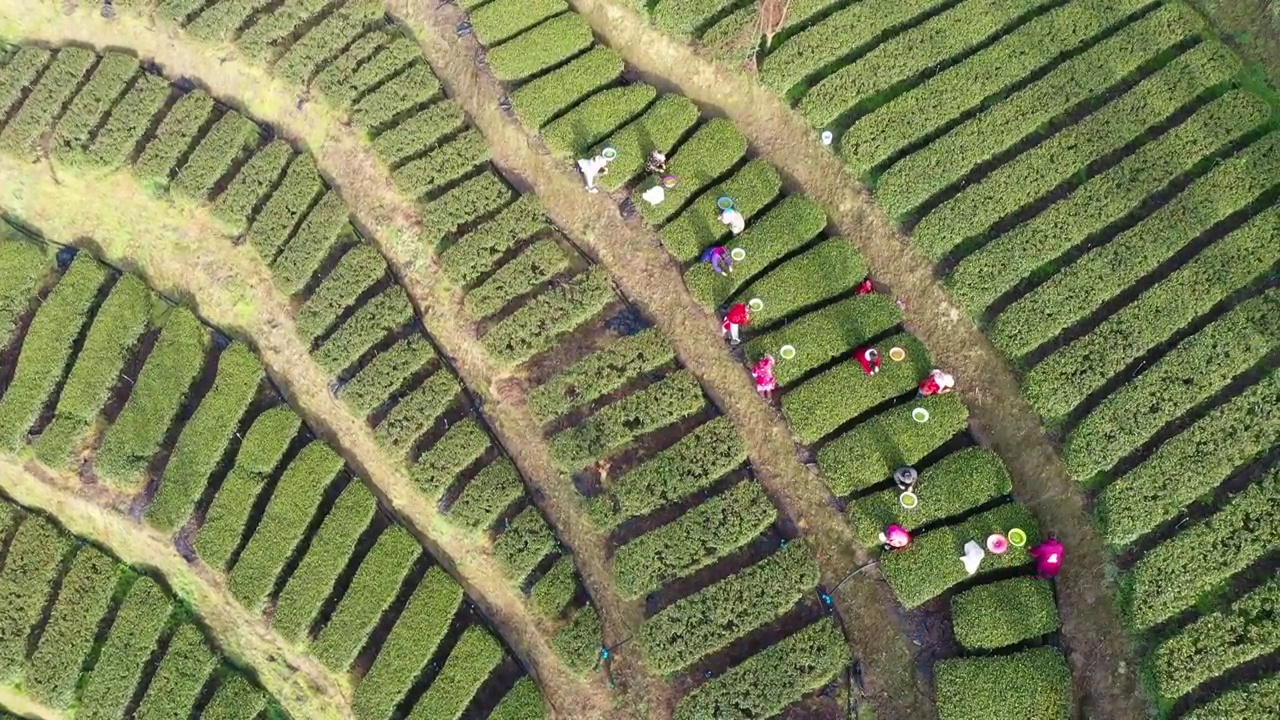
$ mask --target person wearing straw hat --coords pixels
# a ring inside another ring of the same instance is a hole
[[[595,184],[596,178],[608,174],[608,167],[609,159],[602,155],[596,155],[589,159],[577,159],[577,165],[585,180],[587,191],[593,193],[599,192]]]
[[[727,276],[733,272],[732,257],[724,246],[712,246],[703,251],[701,257],[701,261],[710,263],[714,272],[723,276]]]
[[[915,483],[918,478],[918,473],[914,468],[907,466],[896,469],[893,473],[893,480],[898,489],[903,492],[912,491]]]
[[[776,379],[773,372],[773,368],[775,362],[773,356],[765,355],[756,363],[752,371],[752,374],[756,384],[757,392],[767,400],[771,400],[772,393],[776,388]]]
[[[1031,549],[1027,553],[1037,562],[1037,574],[1044,579],[1052,579],[1059,573],[1064,557],[1064,548],[1051,532],[1047,540]]]
[[[885,550],[894,549],[901,549],[906,547],[910,544],[912,537],[907,529],[898,524],[890,524],[885,530],[879,534],[879,539],[885,546]]]
[[[740,343],[739,331],[740,327],[750,324],[750,312],[747,306],[742,303],[736,303],[729,310],[722,324],[722,332],[729,337],[732,345],[736,345]]]
[[[854,357],[860,365],[865,375],[871,376],[876,374],[880,371],[881,365],[881,358],[877,350],[873,348],[860,348],[854,352]]]
[[[741,234],[745,229],[746,222],[744,216],[734,207],[722,208],[719,217],[721,223],[727,225],[730,229],[733,236]]]
[[[919,385],[918,393],[918,397],[928,397],[934,395],[946,394],[952,391],[955,385],[955,380],[953,376],[939,369],[933,369]]]

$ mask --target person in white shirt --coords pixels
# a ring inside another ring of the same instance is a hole
[[[602,155],[597,155],[590,159],[578,159],[577,164],[586,181],[586,189],[593,194],[599,191],[595,184],[596,177],[608,174],[608,167],[609,160]]]
[[[732,207],[721,211],[719,218],[720,222],[728,226],[733,236],[737,236],[743,232],[745,228],[745,219],[742,214]]]

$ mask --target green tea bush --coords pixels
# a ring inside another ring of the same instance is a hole
[[[666,94],[653,103],[642,115],[613,133],[602,145],[611,147],[618,151],[618,157],[609,164],[609,174],[599,179],[597,184],[612,192],[626,185],[642,171],[651,152],[657,150],[670,156],[676,145],[697,122],[701,113],[692,101],[682,95]]]
[[[360,413],[367,415],[391,398],[410,378],[436,357],[435,352],[424,335],[417,334],[398,342],[389,348],[378,353],[343,386],[338,394],[339,398]]]
[[[262,62],[266,62],[277,56],[297,30],[319,15],[328,4],[322,0],[287,0],[270,12],[258,14],[250,25],[243,29],[236,41],[238,47],[248,56]]]
[[[50,149],[54,156],[66,162],[79,163],[84,162],[86,146],[93,131],[125,91],[130,81],[138,74],[139,64],[137,59],[124,53],[106,52],[87,82],[76,95],[55,125]]]
[[[54,54],[48,50],[34,45],[22,45],[0,69],[0,115],[7,117],[25,90],[31,87],[37,77],[49,63]]]
[[[501,45],[490,49],[488,53],[488,62],[495,77],[502,81],[519,81],[533,76],[590,47],[594,41],[590,27],[582,16],[576,13],[566,13],[549,20]]]
[[[456,378],[446,371],[440,370],[431,375],[419,386],[399,401],[375,429],[375,437],[381,445],[399,455],[407,453],[413,444],[459,396],[460,386]]]
[[[10,238],[0,232],[0,276],[6,277],[6,282],[0,288],[0,344],[6,345],[20,317],[30,306],[38,288],[43,284],[53,267],[52,259],[43,244]]]
[[[846,294],[868,274],[868,266],[851,241],[844,238],[831,238],[782,263],[763,276],[748,284],[737,293],[738,300],[757,298],[764,300],[764,308],[752,313],[752,325],[759,328],[787,319],[802,310]]]
[[[558,559],[546,573],[532,586],[529,596],[530,607],[539,615],[548,619],[556,619],[562,614],[572,601],[578,589],[577,573],[572,557],[567,555]]]
[[[445,248],[439,255],[441,266],[446,275],[458,285],[470,286],[495,267],[499,260],[519,244],[549,227],[536,196],[522,195],[494,217]]]
[[[492,444],[490,437],[479,423],[471,417],[451,426],[448,431],[420,456],[411,469],[410,476],[423,494],[430,500],[438,500],[456,479],[459,474],[483,455]]]
[[[619,592],[624,598],[637,599],[659,589],[672,580],[687,576],[716,562],[750,542],[772,524],[776,517],[776,510],[757,483],[744,481],[722,493],[702,502],[677,519],[634,539],[616,550],[613,564],[615,580]]]
[[[668,220],[683,208],[687,202],[729,170],[745,155],[748,143],[746,137],[727,119],[713,118],[702,125],[668,160],[666,172],[679,178],[679,185],[667,190],[664,202],[658,205],[650,205],[641,198],[642,193],[660,181],[656,178],[644,183],[633,192],[632,199],[642,216],[651,223],[660,224]]]
[[[35,625],[41,621],[43,609],[57,577],[62,560],[72,546],[70,537],[49,520],[42,516],[29,514],[21,520],[7,548],[4,566],[0,574],[0,674],[11,678],[20,672],[26,655],[28,638]]]
[[[164,656],[153,675],[135,715],[138,720],[165,720],[169,718],[186,717],[192,712],[201,689],[206,680],[217,664],[218,660],[199,627],[192,622],[186,622],[179,626],[171,638]]]
[[[76,717],[82,720],[114,720],[123,716],[140,678],[147,669],[162,632],[167,625],[173,609],[173,602],[161,586],[149,577],[143,576],[136,579],[125,594],[98,654],[98,659],[83,681]]]
[[[522,479],[514,464],[508,459],[502,458],[491,463],[475,474],[463,489],[462,494],[454,501],[447,514],[447,518],[467,529],[479,532],[487,530],[509,506],[524,495],[524,487]]]
[[[423,60],[410,65],[394,77],[360,99],[351,109],[351,118],[359,126],[369,129],[377,129],[391,124],[393,120],[440,94],[441,87],[438,80]]]
[[[994,650],[1054,632],[1061,626],[1052,588],[1046,580],[1029,577],[1016,577],[975,587],[951,598],[952,621],[958,642],[965,648],[971,650]]]
[[[299,334],[311,343],[331,329],[338,319],[359,297],[387,274],[387,263],[377,249],[370,243],[358,243],[351,246],[299,310],[295,314],[295,322]]]
[[[723,195],[734,200],[734,208],[749,221],[777,197],[781,189],[781,178],[771,164],[761,159],[754,159],[749,161],[726,179],[704,192],[662,228],[660,235],[664,247],[682,263],[698,259],[706,248],[728,240],[738,247],[738,239],[730,239],[730,228],[719,221],[719,210],[716,200]]]
[[[528,402],[531,412],[543,422],[549,422],[577,408],[585,406],[630,382],[676,360],[674,350],[662,334],[654,329],[647,329],[633,335],[615,338],[598,350],[572,365],[530,392]]]
[[[338,6],[334,12],[296,39],[275,64],[274,71],[280,76],[300,85],[306,85],[322,66],[345,49],[352,39],[360,35],[370,24],[380,19],[385,12],[381,4],[373,0],[349,0]]]
[[[694,35],[735,4],[737,0],[660,0],[652,10],[651,20],[660,28],[682,35]]]
[[[481,284],[467,293],[464,299],[464,306],[475,317],[484,318],[498,313],[516,299],[529,293],[570,268],[570,258],[555,240],[537,240],[500,268]]]
[[[162,110],[172,90],[167,81],[160,77],[142,72],[125,94],[113,107],[107,120],[89,146],[88,156],[95,163],[103,167],[112,169],[120,167],[131,161],[134,152],[150,128],[152,121]]]
[[[593,268],[574,277],[534,298],[489,329],[482,339],[484,345],[497,361],[511,365],[519,364],[554,346],[563,335],[577,328],[615,301],[617,297],[612,286],[603,271]]]
[[[254,121],[233,111],[227,111],[198,142],[173,182],[175,189],[194,199],[205,200],[213,190],[216,184],[232,167],[237,160],[256,146],[260,138],[261,130]]]
[[[311,206],[313,201],[325,188],[313,156],[307,152],[295,157],[277,188],[272,192],[249,228],[247,238],[249,243],[267,263],[271,262],[291,235],[294,227]]]
[[[334,589],[336,581],[346,566],[361,536],[373,518],[377,503],[369,489],[357,478],[347,484],[318,528],[300,562],[278,595],[272,615],[272,626],[282,637],[295,642],[304,640],[322,606]]]
[[[517,515],[494,543],[494,555],[510,580],[515,584],[520,584],[543,558],[554,549],[557,543],[552,531],[535,506],[531,505]]]
[[[355,689],[352,699],[352,710],[359,720],[385,720],[400,700],[405,696],[447,632],[463,598],[462,588],[439,566],[434,566],[426,571],[384,642],[372,664]]]
[[[469,18],[473,26],[476,38],[485,46],[492,46],[515,36],[553,16],[569,10],[564,0],[496,0],[485,4],[469,13]]]
[[[238,672],[225,673],[209,702],[200,715],[201,720],[237,720],[256,717],[265,708],[268,698],[267,694],[242,673]]]
[[[790,321],[777,329],[749,340],[746,344],[746,354],[750,359],[770,354],[780,361],[775,365],[775,374],[780,387],[787,387],[809,372],[853,350],[871,338],[896,326],[901,320],[901,311],[890,296],[876,293],[848,298]],[[780,347],[790,344],[796,349],[796,356],[789,360],[780,359]]]
[[[433,104],[376,136],[372,142],[373,149],[380,159],[389,166],[394,167],[427,149],[433,147],[466,126],[466,118],[459,106],[450,99]]]
[[[238,235],[244,232],[254,209],[264,200],[294,155],[293,147],[286,140],[277,138],[255,153],[229,183],[226,188],[215,200],[211,209],[214,216],[226,224],[233,234]]]
[[[317,73],[313,83],[332,105],[342,109],[348,109],[355,99],[367,86],[354,86],[350,84],[359,70],[367,66],[385,49],[395,36],[389,28],[375,28],[364,34]]]
[[[329,373],[336,375],[343,373],[390,333],[412,321],[415,316],[413,306],[401,286],[394,284],[364,304],[349,318],[340,325],[313,353],[316,362]]]
[[[438,674],[408,715],[408,720],[459,720],[481,686],[505,656],[501,646],[486,630],[476,624],[464,630]]]
[[[521,86],[511,93],[511,101],[514,110],[527,127],[535,129],[541,128],[554,118],[575,105],[583,98],[594,93],[618,80],[623,72],[623,60],[616,52],[601,46],[596,46],[562,66]]]
[[[276,286],[287,296],[291,296],[303,290],[339,242],[348,229],[348,207],[336,190],[330,189],[310,211],[270,266]]]
[[[1273,713],[1271,709],[1280,704],[1280,675],[1274,674],[1257,681],[1238,686],[1219,695],[1211,701],[1193,709],[1183,716],[1187,720],[1268,720]]]
[[[412,38],[394,34],[365,61],[352,68],[335,62],[317,76],[317,85],[337,101],[340,106],[350,106],[360,99],[377,95],[377,91],[369,91],[380,84],[392,86],[384,96],[390,100],[390,96],[403,92],[413,98],[413,86],[409,78],[384,82],[414,61],[422,58],[421,49]],[[398,103],[377,101],[366,105],[366,112],[377,106],[385,104],[390,108]],[[414,71],[414,77],[427,78],[420,72],[429,68],[421,68]],[[434,79],[430,78],[420,89],[430,87]],[[377,115],[386,115],[380,111]]]
[[[527,676],[519,679],[515,684],[500,701],[489,716],[489,720],[543,720],[547,717],[543,699],[535,682]]]
[[[585,675],[588,671],[593,670],[600,655],[600,649],[603,645],[601,621],[596,609],[589,605],[577,610],[569,620],[566,626],[559,630],[552,640],[552,646],[557,655],[568,668],[580,675]]]
[[[1061,652],[1053,648],[1041,647],[1003,656],[947,659],[937,663],[935,685],[940,720],[984,720],[995,717],[1020,717],[1047,720],[1069,720],[1073,715],[1073,692],[1069,666]]]
[[[93,462],[96,472],[111,484],[120,487],[131,487],[141,479],[151,458],[160,451],[169,428],[177,416],[204,366],[210,333],[189,309],[178,307],[170,311],[161,328],[159,337],[141,370],[122,410],[105,433]]]
[[[71,99],[79,86],[81,80],[99,58],[90,50],[77,47],[66,47],[59,50],[30,93],[0,132],[0,149],[24,159],[34,160],[37,140],[52,127],[55,119]],[[22,73],[27,65],[18,67],[18,72]]]
[[[515,194],[502,178],[490,169],[480,175],[467,180],[421,207],[425,233],[424,237],[442,239],[458,231],[468,224],[497,211],[510,202]]]
[[[397,524],[384,530],[362,561],[345,593],[325,625],[320,628],[311,647],[314,655],[333,671],[342,673],[350,666],[384,611],[395,597],[405,576],[422,551],[418,541],[407,531]]]
[[[195,89],[182,96],[167,112],[135,164],[135,171],[141,179],[160,188],[167,187],[180,159],[195,142],[201,130],[214,112],[214,100],[202,90]]]
[[[206,7],[194,18],[186,17],[185,32],[198,40],[209,42],[224,42],[229,40],[231,35],[243,27],[252,15],[266,4],[263,0],[220,0]],[[196,4],[194,8],[198,9],[200,5]]]
[[[637,633],[636,638],[646,664],[654,670],[665,675],[676,672],[720,649],[750,632],[771,622],[791,609],[802,596],[813,589],[819,578],[819,571],[805,543],[797,540],[752,565],[669,606],[645,621]]]
[[[422,198],[463,177],[489,160],[489,149],[483,137],[476,130],[468,128],[454,138],[435,148],[424,156],[410,161],[393,171],[392,179],[403,194],[411,198]]]
[[[601,91],[584,100],[556,119],[542,126],[541,133],[544,141],[551,150],[575,157],[580,157],[624,124],[639,115],[655,99],[657,92],[655,88],[645,83],[632,83]]]

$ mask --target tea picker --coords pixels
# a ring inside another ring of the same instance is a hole
[[[700,258],[702,262],[710,263],[713,271],[720,275],[727,275],[733,273],[733,263],[731,255],[724,246],[713,246],[704,250]]]
[[[917,471],[913,468],[908,466],[897,468],[893,473],[893,480],[895,484],[900,491],[911,491],[918,477]]]
[[[728,311],[722,324],[722,330],[723,334],[729,337],[732,345],[736,345],[740,343],[739,331],[740,327],[750,324],[750,312],[747,306],[742,303],[736,303]]]
[[[588,192],[595,193],[599,191],[595,184],[596,178],[600,176],[607,175],[609,159],[602,155],[597,155],[589,159],[577,159],[577,165],[585,180],[585,186]]]
[[[773,392],[776,388],[776,379],[773,372],[774,360],[772,356],[766,355],[757,362],[752,371],[752,374],[756,384],[757,392],[769,401]]]
[[[1028,553],[1037,563],[1037,574],[1044,579],[1050,579],[1056,577],[1060,570],[1064,557],[1064,548],[1051,532],[1046,541],[1031,549]]]
[[[860,348],[855,351],[854,357],[861,367],[865,375],[871,376],[876,374],[880,371],[881,365],[881,358],[878,351],[873,348]]]
[[[717,201],[717,206],[720,210],[719,217],[720,222],[728,226],[733,236],[740,235],[745,229],[746,219],[735,207],[733,200],[727,196],[721,196]]]
[[[885,550],[894,549],[901,549],[907,547],[910,543],[912,539],[908,530],[900,525],[895,523],[888,526],[884,531],[879,534],[879,539],[885,546]]]
[[[660,175],[666,172],[666,155],[660,151],[655,149],[650,154],[646,162],[645,169],[648,173]]]
[[[933,369],[925,379],[920,382],[918,389],[918,397],[924,397],[949,393],[955,388],[955,380],[953,376],[939,369]]]

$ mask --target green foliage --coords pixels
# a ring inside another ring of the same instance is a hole
[[[380,159],[389,166],[396,166],[427,149],[433,147],[466,125],[465,115],[457,104],[450,100],[444,100],[433,104],[378,135],[372,142],[373,149]]]
[[[384,12],[381,3],[374,0],[347,0],[324,19],[297,38],[275,64],[274,71],[280,76],[300,85],[306,85],[307,81],[315,75],[318,69],[339,53],[371,23],[380,19]]]
[[[696,123],[700,115],[699,109],[692,101],[682,95],[666,94],[653,103],[642,115],[615,132],[602,144],[618,150],[618,157],[609,164],[609,174],[599,179],[598,184],[611,191],[618,190],[641,172],[651,152],[657,150],[670,155],[675,146]]]
[[[528,575],[541,559],[554,549],[556,541],[552,531],[535,506],[531,505],[518,514],[494,543],[494,554],[505,573],[514,583],[519,584]]]
[[[49,130],[55,119],[74,94],[82,79],[99,57],[92,51],[78,47],[65,47],[58,52],[26,99],[0,132],[0,149],[24,159],[35,160],[36,142]],[[19,72],[23,72],[27,66],[19,67]]]
[[[1061,625],[1052,588],[1046,580],[1029,577],[1017,577],[978,586],[952,597],[951,602],[952,621],[958,642],[968,650],[997,649],[1056,631]]]
[[[211,209],[215,217],[227,224],[232,233],[237,235],[244,232],[255,207],[264,200],[295,153],[287,140],[277,138],[255,153],[229,183],[225,191],[218,196]]]
[[[575,106],[566,113],[542,127],[541,134],[544,141],[551,150],[576,157],[581,156],[623,124],[639,115],[656,98],[657,90],[646,83],[634,83],[598,92]]]
[[[502,178],[490,169],[480,175],[467,180],[421,207],[426,238],[444,239],[470,223],[498,210],[511,201],[515,194]]]
[[[186,717],[191,713],[201,689],[209,675],[217,665],[217,659],[199,627],[191,622],[185,622],[177,628],[137,710],[135,717],[139,720],[168,720],[172,718]]]
[[[554,118],[575,105],[584,97],[592,94],[618,80],[623,71],[623,60],[616,52],[601,46],[596,46],[559,68],[523,85],[511,93],[511,101],[515,112],[528,127],[536,129],[541,128]]]
[[[339,317],[365,292],[387,274],[387,263],[374,245],[367,243],[358,243],[352,245],[329,274],[309,297],[294,316],[298,332],[302,337],[311,342],[330,330]]]
[[[491,46],[513,37],[551,17],[569,9],[564,0],[495,0],[484,5],[469,13],[469,18],[474,28],[475,36],[482,45]]]
[[[719,209],[715,201],[723,195],[734,199],[734,208],[749,221],[777,197],[781,189],[781,179],[776,169],[763,159],[752,159],[730,176],[700,195],[660,231],[662,243],[670,253],[682,262],[689,262],[699,258],[706,248],[729,239],[730,229],[719,221]],[[739,240],[735,238],[731,240],[735,247],[741,246]],[[757,271],[766,265],[756,265]]]
[[[264,63],[269,61],[278,54],[299,29],[321,13],[328,3],[323,0],[286,0],[270,12],[257,14],[249,26],[242,31],[236,41],[241,50],[248,56]]]
[[[340,106],[348,107],[373,87],[398,72],[410,63],[422,57],[421,49],[411,37],[371,33],[378,37],[377,41],[369,43],[357,42],[344,58],[331,64],[317,75],[316,84]],[[360,57],[370,44],[378,45],[365,60]],[[393,83],[397,89],[403,84],[407,90],[412,91],[411,84],[398,82]],[[380,101],[374,104],[384,104]]]
[[[602,458],[649,432],[654,431],[700,412],[707,405],[696,378],[689,371],[680,370],[639,391],[605,406],[589,417],[555,435],[551,440],[551,450],[556,461],[564,470],[575,470],[594,460]]]
[[[214,189],[216,184],[232,167],[237,160],[256,146],[260,137],[261,130],[254,121],[234,111],[227,111],[198,142],[184,165],[179,171],[173,183],[175,189],[196,200],[205,200]]]
[[[313,654],[334,672],[343,672],[350,666],[383,612],[395,597],[405,576],[422,551],[418,541],[398,524],[387,528],[378,538],[369,552],[362,560],[350,585],[325,625],[319,629],[312,650]]]
[[[44,408],[68,364],[75,341],[88,317],[101,285],[107,277],[107,270],[87,253],[77,255],[58,283],[39,306],[24,338],[13,375],[0,400],[0,446],[11,452],[15,451],[26,441],[26,434]]]
[[[522,242],[549,227],[535,195],[522,195],[493,218],[447,247],[439,255],[442,270],[458,285],[470,286],[491,270],[505,254]]]
[[[534,611],[541,616],[548,619],[558,618],[572,601],[578,589],[577,573],[571,556],[566,555],[556,560],[552,567],[540,578],[534,584],[529,595],[529,604]]]
[[[516,299],[529,293],[569,268],[570,258],[555,240],[546,239],[537,241],[524,249],[481,284],[466,294],[463,304],[474,317],[483,318],[496,314]]]
[[[22,45],[0,69],[0,115],[7,117],[24,91],[31,87],[36,78],[49,63],[53,53],[44,48],[31,45]]]
[[[452,484],[460,473],[477,460],[488,450],[492,443],[487,433],[475,419],[469,417],[454,425],[438,440],[420,456],[410,471],[411,477],[425,496],[437,501]]]
[[[675,720],[701,720],[708,717],[723,720],[744,720],[775,715],[810,692],[825,685],[846,667],[850,661],[848,646],[840,630],[833,621],[824,618],[764,649],[699,686],[681,700],[674,713]]]
[[[168,623],[174,605],[161,586],[149,577],[141,576],[133,582],[121,603],[98,655],[98,659],[84,681],[75,718],[81,720],[116,720],[124,715],[138,681],[147,668],[162,631]]]
[[[134,151],[151,126],[152,120],[163,108],[171,92],[171,88],[165,79],[148,73],[141,73],[127,92],[113,107],[107,120],[90,145],[88,156],[96,163],[104,167],[113,169],[128,163],[132,158]]]
[[[34,445],[35,456],[43,462],[54,467],[65,467],[70,461],[73,447],[93,425],[117,382],[122,368],[133,352],[150,319],[152,296],[144,282],[132,275],[122,275],[115,284],[94,318],[59,395],[53,418]]]
[[[940,595],[969,578],[960,558],[964,544],[972,539],[984,547],[986,537],[994,533],[1006,533],[1012,528],[1021,528],[1026,532],[1028,540],[1025,548],[1011,547],[1002,555],[988,553],[980,565],[977,577],[998,570],[1017,567],[1031,562],[1027,551],[1040,542],[1038,523],[1028,509],[1015,503],[1006,503],[955,524],[941,527],[919,534],[907,548],[889,551],[881,555],[880,568],[889,586],[905,608],[912,609]]]
[[[397,402],[375,430],[375,437],[383,446],[399,455],[407,454],[412,445],[458,397],[460,387],[456,378],[442,369],[432,374],[417,388]]]
[[[308,152],[296,156],[289,166],[282,181],[271,194],[249,228],[247,236],[248,242],[260,255],[264,261],[270,263],[288,239],[294,227],[311,206],[313,199],[325,189],[317,168],[315,158]]]
[[[30,514],[21,520],[9,543],[3,568],[0,572],[0,677],[10,678],[19,673],[26,655],[28,638],[35,625],[40,622],[45,604],[59,571],[62,560],[70,548],[70,538],[58,527],[45,517]]]
[[[385,720],[399,701],[404,697],[448,631],[463,596],[462,588],[438,565],[427,570],[390,632],[365,676],[356,687],[352,700],[352,709],[358,720]]]
[[[544,720],[546,716],[546,711],[541,693],[533,680],[526,676],[519,679],[513,687],[501,700],[490,715],[488,720]]]
[[[441,670],[408,715],[408,720],[458,720],[480,687],[502,660],[504,654],[501,646],[488,632],[478,625],[472,625],[463,631]]]
[[[188,18],[189,22],[185,28],[186,33],[197,39],[208,42],[226,41],[228,36],[242,28],[251,15],[267,4],[267,0],[220,0],[208,6],[193,19]]]
[[[192,145],[214,111],[214,100],[201,89],[195,89],[182,96],[167,112],[142,152],[135,165],[135,171],[141,179],[159,188],[166,187],[180,159]]]
[[[6,345],[20,317],[31,305],[37,291],[53,268],[52,258],[43,244],[17,239],[9,239],[0,229],[0,276],[6,277],[6,282],[0,288],[0,346]]]
[[[987,720],[994,717],[1015,717],[1048,720],[1069,720],[1073,715],[1073,692],[1069,666],[1061,652],[1053,648],[1041,647],[1003,656],[948,659],[937,663],[935,685],[940,720]]]
[[[495,461],[481,470],[467,483],[462,492],[449,509],[447,516],[451,521],[473,531],[483,531],[492,526],[501,513],[525,493],[522,479],[514,464],[508,459],[503,458]]]
[[[583,407],[634,380],[674,361],[674,350],[660,332],[651,328],[629,336],[618,337],[610,341],[599,350],[582,359],[533,390],[529,395],[528,403],[531,413],[544,422],[549,422],[577,408]]]
[[[361,481],[354,479],[347,484],[322,522],[297,568],[292,574],[277,598],[272,616],[272,625],[281,636],[293,641],[303,640],[325,600],[333,590],[336,580],[347,564],[361,535],[373,517],[377,504],[371,492]]]
[[[151,458],[160,451],[166,434],[203,368],[210,333],[189,309],[177,307],[170,311],[160,331],[160,335],[140,372],[125,404],[114,422],[106,431],[94,460],[94,468],[99,475],[113,485],[120,487],[132,487],[142,477]]]
[[[663,675],[681,670],[754,630],[771,622],[792,608],[803,595],[813,589],[820,577],[817,566],[804,541],[796,540],[753,565],[674,603],[648,619],[637,632],[636,638],[646,664]]]
[[[1270,709],[1280,705],[1280,674],[1274,674],[1258,681],[1236,687],[1223,693],[1211,701],[1193,709],[1184,716],[1185,720],[1267,720],[1275,713]]]
[[[614,556],[614,575],[619,594],[628,599],[640,598],[675,579],[687,576],[718,561],[748,543],[772,524],[776,517],[776,510],[757,482],[743,481],[721,494],[702,502],[674,521],[638,537],[617,549]]]
[[[130,81],[138,73],[139,65],[137,58],[123,53],[107,52],[94,70],[88,82],[81,88],[57,122],[51,141],[53,156],[68,162],[83,162],[85,149],[91,134],[125,90]]]
[[[391,124],[393,120],[440,94],[440,83],[423,60],[410,65],[394,77],[360,99],[351,110],[352,120],[360,126],[372,130]]]
[[[652,10],[652,20],[659,28],[682,35],[694,35],[737,2],[734,0],[660,0]]]
[[[369,414],[388,400],[414,375],[435,357],[435,352],[424,335],[415,334],[378,353],[350,380],[344,384],[338,394],[339,398],[360,413]]]
[[[458,135],[433,149],[424,156],[411,160],[393,171],[392,176],[394,182],[403,194],[411,198],[423,198],[470,173],[489,159],[489,150],[485,141],[478,131],[468,128]]]
[[[892,328],[901,321],[902,314],[889,295],[877,293],[845,299],[791,321],[776,330],[749,340],[746,345],[746,357],[756,359],[769,353],[779,360],[775,368],[775,375],[780,386],[787,387],[809,372],[854,349],[869,339]],[[783,361],[778,353],[781,347],[790,344],[796,349],[795,358]]]
[[[415,316],[413,307],[403,288],[397,284],[393,284],[384,291],[359,307],[354,314],[340,325],[313,353],[316,362],[329,373],[335,375],[341,374],[355,363],[380,341],[394,331],[412,321]]]
[[[582,16],[576,13],[564,13],[499,46],[488,51],[488,61],[491,69],[497,79],[503,81],[516,81],[528,78],[588,48],[594,42],[590,27]]]
[[[558,631],[552,640],[552,646],[556,654],[569,669],[582,676],[593,670],[603,645],[601,620],[596,609],[589,605],[575,612],[565,627]]]
[[[961,399],[952,394],[928,397],[900,405],[861,423],[822,447],[818,454],[818,464],[832,491],[839,496],[845,496],[888,478],[894,469],[914,464],[967,427],[968,411]],[[923,406],[931,415],[926,423],[918,423],[911,416],[912,409]]]
[[[747,149],[747,139],[731,122],[723,118],[713,118],[702,125],[670,158],[667,164],[667,172],[679,178],[679,185],[667,190],[664,202],[658,205],[650,205],[641,198],[642,194],[661,180],[656,177],[644,183],[633,192],[632,199],[642,216],[651,223],[659,224],[669,219],[701,191],[727,172],[743,157]]]
[[[574,277],[536,297],[489,329],[482,339],[484,345],[497,361],[512,365],[520,364],[555,345],[563,335],[575,329],[599,313],[617,298],[605,272],[594,268]]]
[[[348,209],[345,202],[335,189],[330,189],[311,210],[270,266],[276,286],[288,297],[302,291],[335,247],[348,228]]]
[[[266,705],[269,696],[241,672],[231,672],[223,677],[211,700],[200,715],[201,720],[242,720],[246,718],[256,718]]]

